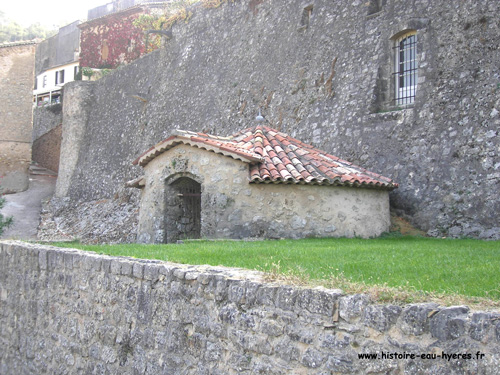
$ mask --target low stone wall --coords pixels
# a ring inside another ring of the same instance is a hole
[[[205,266],[189,266],[162,262],[103,256],[88,252],[15,242],[0,242],[0,374],[292,374],[497,374],[500,366],[500,313],[474,312],[463,306],[445,308],[432,303],[401,306],[373,304],[366,295],[345,295],[339,290],[307,289],[264,282],[259,272]],[[359,358],[360,354],[375,355],[376,359]],[[408,358],[423,355],[430,358]]]

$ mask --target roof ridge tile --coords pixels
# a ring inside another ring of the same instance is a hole
[[[136,159],[133,163],[144,166],[161,153],[181,143],[196,147],[203,145],[205,149],[241,160],[249,163],[250,182],[258,183],[263,182],[321,184],[368,187],[391,190],[399,186],[391,179],[365,169],[321,150],[265,125],[256,125],[239,131],[228,137],[223,137],[197,132],[178,130],[173,135],[149,149]]]

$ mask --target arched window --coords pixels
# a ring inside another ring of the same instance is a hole
[[[394,50],[395,52],[395,71],[394,75],[395,89],[395,105],[407,105],[414,102],[417,88],[418,71],[417,50],[417,35],[415,31],[404,34],[395,40]]]

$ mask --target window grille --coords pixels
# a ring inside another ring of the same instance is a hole
[[[395,101],[396,105],[407,105],[414,102],[416,93],[418,74],[417,49],[417,36],[414,32],[413,34],[406,34],[396,40],[394,48],[395,54]]]

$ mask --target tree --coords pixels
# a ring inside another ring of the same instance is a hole
[[[0,43],[7,42],[12,42],[24,40],[32,40],[37,38],[44,39],[56,34],[58,30],[51,30],[37,23],[32,24],[26,28],[24,28],[16,22],[8,18],[4,12],[0,11]]]

